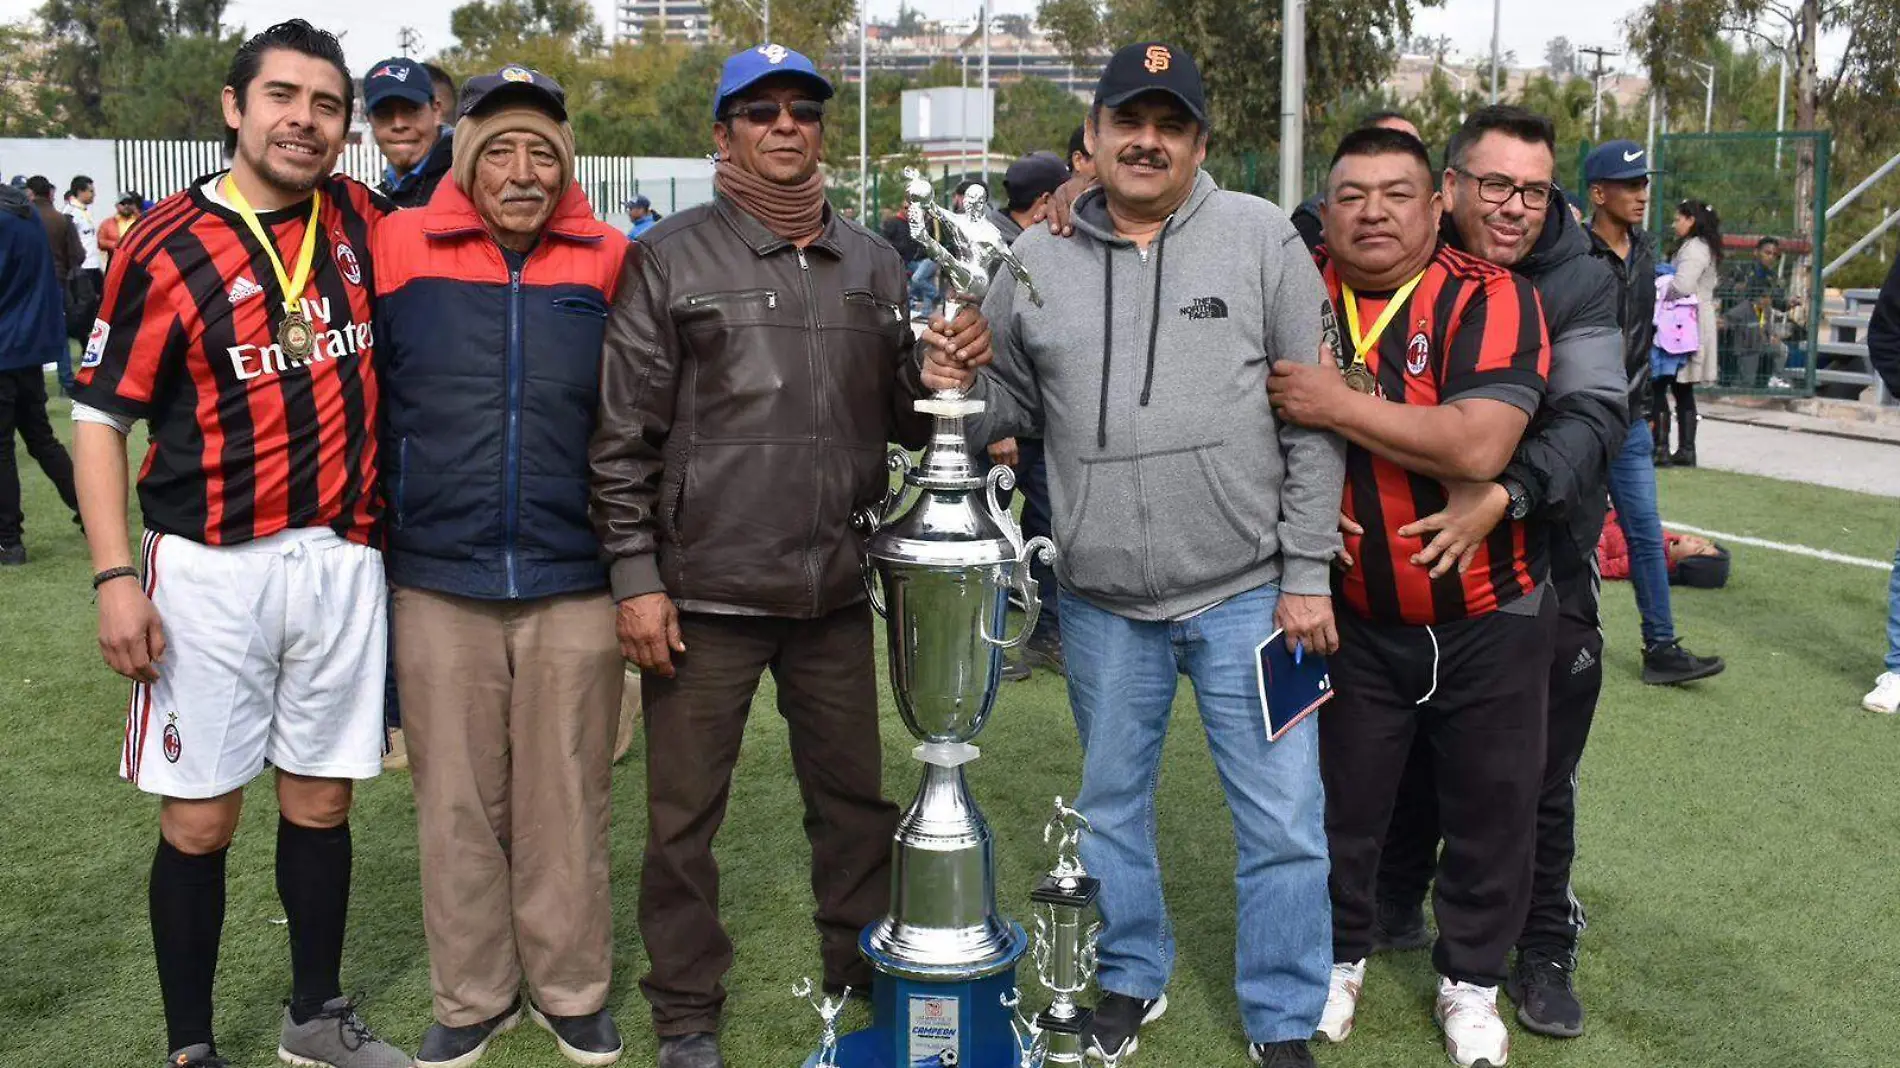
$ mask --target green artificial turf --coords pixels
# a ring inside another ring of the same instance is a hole
[[[1640,686],[1636,612],[1626,584],[1606,588],[1607,684],[1583,773],[1577,892],[1591,912],[1579,981],[1590,1015],[1586,1037],[1561,1043],[1516,1030],[1513,1066],[1884,1066],[1899,1063],[1900,925],[1893,830],[1900,822],[1900,721],[1861,713],[1857,700],[1880,669],[1887,585],[1884,573],[1738,546],[1728,591],[1676,591],[1677,622],[1694,649],[1728,657],[1727,675],[1682,691]],[[0,824],[0,963],[0,1064],[25,1068],[156,1066],[165,1050],[145,909],[145,881],[155,837],[155,802],[114,779],[127,690],[97,656],[85,550],[46,482],[23,456],[30,564],[0,571]],[[747,739],[719,852],[726,918],[738,948],[723,1043],[734,1068],[800,1065],[819,1035],[816,1014],[789,994],[793,981],[818,969],[798,796],[768,680]],[[1232,987],[1232,831],[1185,691],[1161,778],[1160,846],[1181,949],[1168,1015],[1145,1035],[1136,1063],[1188,1067],[1246,1064]],[[344,985],[367,996],[366,1016],[389,1037],[413,1049],[431,1012],[408,779],[399,773],[363,785],[354,816],[355,886]],[[1061,681],[1042,673],[1005,689],[969,778],[995,832],[1003,907],[1020,918],[1046,854],[1039,832],[1052,797],[1074,795],[1080,762]],[[220,1048],[238,1067],[272,1064],[288,962],[272,874],[274,804],[263,781],[254,785],[235,849],[217,998]],[[1896,501],[1701,470],[1664,473],[1664,515],[1695,525],[1884,559],[1900,526]],[[1374,959],[1354,1038],[1317,1054],[1327,1067],[1446,1064],[1429,1016],[1433,977],[1424,952]],[[639,747],[616,773],[614,852],[617,975],[611,1001],[627,1040],[626,1065],[652,1065],[654,1044],[635,982],[644,964],[633,912],[643,822]],[[530,1026],[497,1041],[482,1064],[505,1068],[563,1065],[547,1035]],[[907,802],[919,776],[887,696],[883,724],[890,793]]]

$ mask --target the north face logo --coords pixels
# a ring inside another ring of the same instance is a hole
[[[1180,309],[1180,316],[1191,319],[1224,319],[1228,317],[1228,309],[1224,301],[1217,297],[1203,297],[1194,299]]]

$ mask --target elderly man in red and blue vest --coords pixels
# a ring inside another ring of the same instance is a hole
[[[414,782],[435,1020],[423,1040],[416,1064],[470,1066],[495,1034],[520,1023],[524,978],[531,998],[525,1008],[575,1064],[600,1065],[617,1060],[622,1044],[605,1006],[611,974],[608,831],[611,758],[623,673],[606,568],[588,521],[588,455],[606,320],[627,240],[595,217],[574,176],[575,150],[561,86],[541,73],[513,65],[469,81],[454,138],[451,176],[421,209],[392,215],[374,244],[387,418],[383,441],[395,665]]]

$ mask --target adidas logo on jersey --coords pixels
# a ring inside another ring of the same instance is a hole
[[[259,284],[247,277],[241,276],[232,284],[228,295],[229,303],[235,305],[244,300],[263,295],[264,291]]]
[[[1580,650],[1578,656],[1574,662],[1571,671],[1572,676],[1581,674],[1596,665],[1597,661],[1588,648]]]

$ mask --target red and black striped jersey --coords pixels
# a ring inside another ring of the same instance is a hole
[[[284,311],[278,276],[263,249],[237,212],[206,194],[207,177],[159,204],[141,220],[113,258],[99,315],[77,374],[77,401],[150,424],[150,444],[138,476],[139,495],[146,528],[214,545],[239,544],[291,528],[328,527],[354,542],[374,545],[381,504],[377,483],[378,392],[374,361],[372,231],[390,208],[381,197],[353,179],[334,174],[322,184],[317,243],[309,283],[299,299],[316,335],[315,350],[305,362],[287,357],[275,336]],[[287,269],[293,271],[310,216],[308,202],[259,215]]]
[[[1535,403],[1544,391],[1551,354],[1539,299],[1530,283],[1509,271],[1441,244],[1419,283],[1365,358],[1385,402],[1412,405],[1441,405],[1466,397]],[[1544,541],[1526,524],[1505,519],[1485,540],[1468,571],[1431,579],[1429,568],[1410,563],[1424,540],[1399,537],[1397,530],[1443,509],[1448,497],[1440,481],[1414,473],[1359,446],[1350,445],[1341,511],[1365,530],[1344,540],[1354,566],[1336,573],[1335,591],[1355,613],[1375,621],[1419,625],[1443,623],[1490,613],[1534,591],[1547,577],[1548,563]],[[1345,320],[1343,285],[1323,248],[1316,257],[1340,320]],[[1355,293],[1360,323],[1375,323],[1393,294]]]

